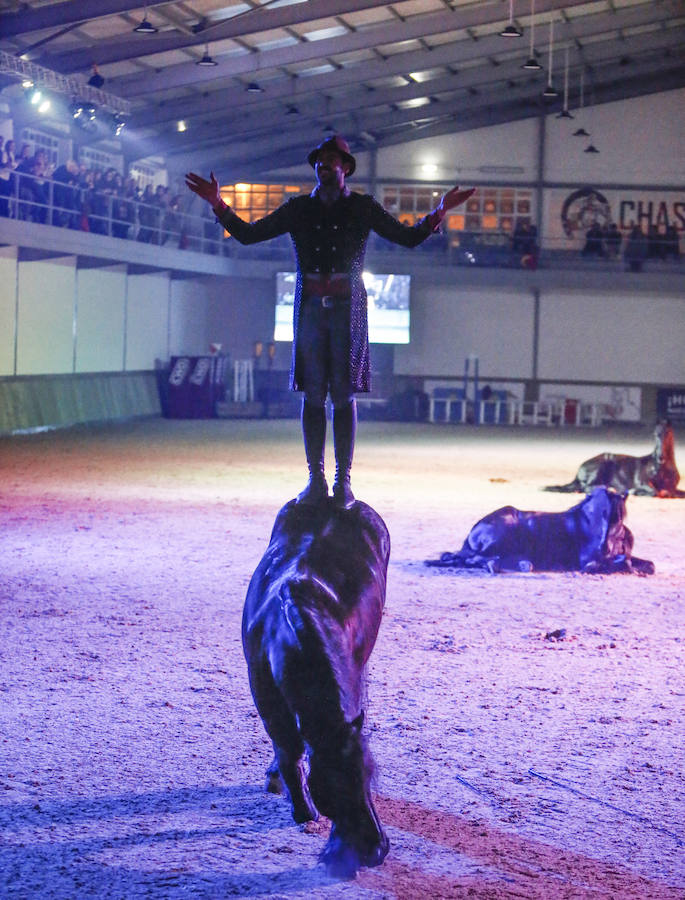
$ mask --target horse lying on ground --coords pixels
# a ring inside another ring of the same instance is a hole
[[[582,463],[573,481],[565,485],[547,486],[543,490],[562,492],[589,492],[593,487],[603,485],[621,492],[663,497],[685,497],[685,492],[677,489],[680,476],[675,463],[674,438],[672,427],[666,419],[656,424],[654,431],[655,447],[652,453],[642,457],[607,452],[598,455]]]
[[[384,607],[390,542],[386,524],[372,508],[360,501],[345,511],[326,501],[315,506],[289,502],[278,513],[267,549],[249,584],[243,615],[243,644],[253,698],[276,754],[267,774],[267,789],[278,793],[285,785],[296,823],[316,819],[319,811],[333,821],[330,836],[321,856],[330,875],[352,878],[360,867],[380,865],[390,846],[371,799],[373,761],[364,734],[365,666],[375,643]]]
[[[471,530],[459,552],[442,554],[439,560],[427,560],[425,565],[460,568],[482,568],[494,573],[503,570],[525,571],[540,570],[582,571],[588,573],[634,572],[643,575],[654,574],[653,562],[632,557],[633,534],[624,524],[626,496],[600,487],[574,507],[561,513],[522,511],[510,506],[499,509],[480,520]]]

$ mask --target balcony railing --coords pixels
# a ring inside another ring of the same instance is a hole
[[[290,239],[287,235],[262,244],[243,246],[226,235],[207,205],[205,215],[196,215],[178,208],[146,203],[139,199],[93,188],[84,188],[29,174],[13,171],[9,180],[0,180],[0,218],[5,217],[171,248],[245,259],[293,260]],[[542,250],[537,235],[520,235],[503,232],[452,231],[432,236],[417,249],[420,256],[426,255],[432,263],[439,260],[449,265],[523,269],[547,268],[551,269],[578,268],[617,271],[641,271],[645,268],[663,271],[680,271],[684,268],[680,251],[678,232],[666,237],[641,235],[636,241],[622,234],[619,241],[595,238],[580,249],[569,240],[542,238]],[[401,248],[371,233],[368,252],[381,254],[401,252]]]

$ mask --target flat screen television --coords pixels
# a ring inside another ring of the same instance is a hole
[[[375,274],[364,270],[363,277],[368,299],[369,342],[374,343],[399,344],[408,344],[410,340],[410,274]],[[292,341],[293,336],[292,325],[296,276],[294,272],[278,272],[276,276],[276,297],[274,341]]]

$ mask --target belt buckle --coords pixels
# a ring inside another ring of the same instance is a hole
[[[334,303],[334,297],[331,295],[323,295],[321,298],[321,303],[324,308],[329,308],[333,307]]]

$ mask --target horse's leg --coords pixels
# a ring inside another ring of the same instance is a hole
[[[293,819],[299,823],[318,819],[318,813],[312,800],[307,781],[308,775],[308,763],[304,743],[295,717],[291,711],[285,698],[272,677],[269,669],[258,674],[254,671],[250,671],[250,683],[254,700],[267,732],[273,743],[275,758],[267,770],[266,790],[278,793],[279,781],[286,787],[291,802]]]
[[[389,843],[372,801],[370,783],[374,763],[361,733],[363,713],[355,719],[330,733],[334,735],[333,741],[329,735],[326,742],[312,748],[310,784],[315,801],[322,812],[332,820],[331,834],[320,858],[331,875],[342,878],[352,878],[361,866],[376,866],[381,864],[388,852]]]

